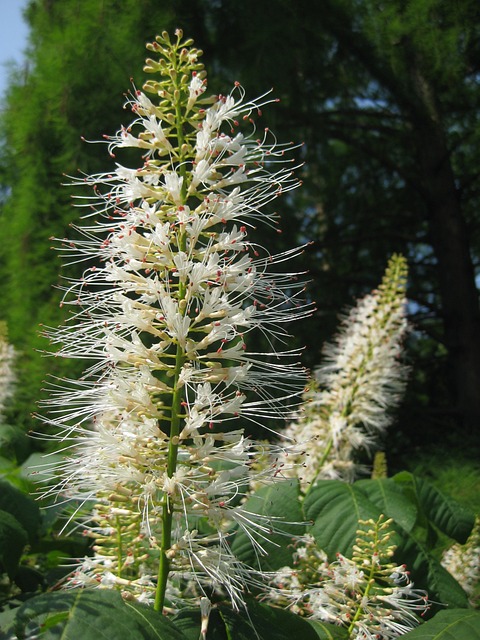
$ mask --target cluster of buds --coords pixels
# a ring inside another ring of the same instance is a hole
[[[261,221],[274,228],[278,217],[264,208],[277,196],[298,186],[291,161],[284,157],[293,145],[281,145],[267,128],[260,132],[255,121],[263,105],[273,101],[266,95],[253,102],[245,101],[244,90],[237,82],[229,95],[206,96],[206,76],[198,50],[177,31],[174,40],[164,33],[146,47],[159,59],[147,59],[145,71],[160,76],[129,95],[126,104],[135,119],[104,141],[117,166],[114,171],[73,181],[93,188],[93,196],[75,196],[92,224],[74,227],[77,240],[59,240],[66,257],[87,263],[82,277],[67,287],[63,303],[73,305],[72,317],[63,327],[45,331],[58,347],[57,355],[94,361],[79,381],[57,382],[50,392],[48,422],[57,427],[56,438],[63,442],[66,458],[56,467],[61,479],[49,491],[77,505],[96,505],[85,530],[95,541],[96,556],[87,559],[72,577],[71,586],[85,582],[119,588],[162,609],[176,579],[187,584],[192,575],[201,598],[215,589],[228,594],[236,607],[242,604],[245,585],[257,578],[230,554],[231,531],[265,527],[263,516],[247,513],[240,500],[251,482],[252,463],[268,446],[250,441],[238,421],[261,422],[267,417],[285,418],[294,412],[307,380],[297,352],[274,350],[273,342],[287,338],[286,324],[311,312],[299,299],[304,286],[293,273],[274,267],[301,252],[301,247],[275,256],[248,239],[248,228]],[[268,337],[271,353],[249,352],[247,336],[254,329]],[[274,446],[270,464],[258,470],[257,482],[271,482],[278,476],[278,451]],[[116,162],[124,147],[142,150],[140,167],[128,168]]]
[[[405,566],[398,566],[390,562],[396,547],[390,544],[392,535],[390,527],[392,521],[381,516],[378,520],[359,521],[359,527],[351,558],[338,554],[335,561],[329,563],[324,553],[317,549],[313,538],[307,537],[297,549],[295,555],[295,567],[281,569],[277,574],[267,598],[281,604],[287,604],[300,615],[332,623],[348,629],[350,638],[365,640],[388,640],[399,637],[416,626],[429,606],[426,592],[414,588]]]
[[[297,443],[297,453],[290,456],[291,468],[306,488],[318,478],[335,478],[351,482],[366,469],[356,461],[358,452],[363,451],[371,454],[378,445],[379,438],[391,423],[392,417],[389,411],[398,404],[404,392],[407,369],[400,361],[402,346],[408,327],[406,317],[406,289],[407,267],[405,257],[393,254],[379,288],[359,301],[344,320],[342,328],[333,344],[326,344],[323,364],[318,368],[305,396],[301,416],[287,428],[284,434],[287,441]]]

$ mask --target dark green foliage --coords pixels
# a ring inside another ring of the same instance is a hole
[[[27,542],[27,535],[23,527],[13,515],[6,511],[0,509],[0,567],[1,573],[6,572],[11,580],[15,575],[22,552]]]
[[[0,424],[0,457],[6,459],[11,460],[18,464],[24,461],[28,455],[30,444],[29,440],[25,433],[19,429],[10,425]]]
[[[465,607],[469,605],[466,595],[459,585],[441,565],[437,556],[437,530],[463,544],[471,532],[474,524],[474,514],[468,509],[437,491],[432,485],[405,472],[390,479],[378,480],[362,480],[349,485],[337,480],[320,480],[308,494],[304,502],[305,517],[313,522],[310,530],[320,548],[324,550],[332,560],[338,551],[349,558],[355,540],[358,520],[371,519],[376,520],[381,513],[393,519],[393,527],[396,534],[392,541],[397,547],[395,558],[399,564],[406,564],[411,572],[415,586],[426,590],[434,602],[456,607]]]
[[[480,612],[462,609],[449,609],[451,610],[440,611],[435,618],[424,625],[406,634],[401,637],[411,640],[478,640],[480,637]]]
[[[290,523],[295,520],[307,522],[306,531],[314,535],[318,545],[333,559],[338,552],[349,557],[358,526],[358,518],[377,519],[380,512],[392,518],[395,535],[392,541],[398,547],[393,561],[407,565],[416,588],[426,589],[433,604],[426,618],[433,617],[420,627],[425,635],[417,637],[459,640],[473,640],[479,613],[468,610],[468,602],[462,588],[443,568],[438,561],[435,530],[456,540],[464,540],[472,528],[473,519],[470,511],[437,491],[428,483],[403,472],[392,479],[359,481],[351,485],[336,481],[319,481],[306,497],[303,506],[296,481],[284,481],[254,493],[245,506],[250,512],[276,516],[275,526],[288,534],[271,536],[270,542],[260,539],[268,553],[268,563],[263,557],[256,558],[240,529],[235,535],[232,547],[239,559],[273,570],[284,565],[292,565],[292,536],[304,534],[305,528],[297,526],[295,531]],[[117,592],[80,590],[63,592],[55,591],[30,599],[13,613],[7,609],[0,615],[0,624],[9,625],[18,639],[42,629],[45,640],[63,637],[81,638],[101,637],[104,629],[131,637],[197,640],[200,626],[200,610],[184,609],[170,622],[151,609],[122,600]],[[250,600],[247,612],[236,613],[221,603],[215,604],[210,615],[208,640],[251,638],[252,626],[261,640],[284,640],[300,633],[304,638],[337,639],[349,637],[345,630],[325,623],[306,620],[289,612]],[[8,558],[4,565],[10,576],[32,593],[46,585],[44,579],[24,564],[18,569],[18,562],[27,538],[27,533],[12,514],[0,511],[1,548],[5,550],[0,562]],[[43,554],[47,547],[42,542]]]
[[[27,543],[36,543],[40,527],[40,509],[33,499],[7,482],[0,480],[0,576],[5,572],[12,581],[18,576],[20,559]],[[0,604],[1,606],[2,595],[0,589]]]
[[[315,242],[306,251],[305,262],[312,276],[311,295],[318,300],[319,314],[304,323],[302,339],[310,346],[305,356],[309,365],[318,363],[320,346],[333,331],[339,309],[373,287],[381,264],[395,251],[408,256],[410,273],[409,294],[416,332],[409,343],[409,357],[413,366],[412,381],[400,437],[388,442],[390,452],[404,456],[406,446],[420,444],[432,439],[462,425],[471,440],[478,436],[480,371],[480,317],[473,273],[478,267],[479,236],[478,231],[478,83],[474,80],[479,69],[479,4],[474,0],[453,3],[448,0],[391,0],[381,3],[365,0],[327,0],[321,3],[276,1],[265,4],[247,0],[237,12],[233,0],[202,4],[208,12],[209,42],[203,46],[253,92],[272,86],[283,101],[275,123],[282,136],[305,140],[304,188],[294,198],[292,210],[283,206],[285,230]],[[224,34],[236,34],[236,47],[226,48]]]
[[[78,590],[76,591],[51,593],[31,599],[18,610],[15,620],[13,638],[20,640],[34,634],[39,634],[42,640],[70,639],[95,640],[106,638],[128,638],[132,640],[181,640],[185,637],[169,620],[148,607],[123,601],[119,593],[110,591],[92,591]]]
[[[424,526],[434,526],[451,538],[462,544],[466,542],[472,530],[474,523],[474,514],[470,509],[461,505],[455,500],[448,496],[444,495],[429,482],[410,473],[403,472],[396,475],[392,480],[402,487],[403,491],[407,494],[412,502],[416,504],[420,514],[420,523]]]
[[[44,640],[76,639],[89,640],[115,637],[136,640],[198,640],[200,631],[200,616],[198,610],[183,610],[171,621],[148,607],[123,601],[117,592],[78,590],[80,591],[48,594],[31,599],[18,610],[10,630],[12,640],[22,640],[34,632]],[[299,635],[306,640],[339,640],[347,638],[346,631],[325,623],[311,623],[289,612],[264,605],[251,601],[248,612],[235,612],[224,606],[215,607],[210,615],[207,640],[250,640],[254,637],[264,640],[289,640],[294,636]]]
[[[294,550],[292,542],[295,537],[304,534],[305,526],[298,524],[304,521],[300,501],[299,484],[297,480],[292,479],[261,488],[247,499],[244,506],[247,518],[250,512],[255,519],[255,513],[273,519],[270,525],[267,521],[262,534],[254,534],[254,538],[265,551],[265,554],[253,546],[249,535],[239,528],[236,533],[232,548],[233,553],[249,566],[257,566],[266,571],[274,571],[284,566],[291,564]],[[263,521],[259,520],[261,526]]]
[[[0,480],[0,509],[8,512],[18,520],[27,534],[30,542],[34,542],[37,536],[40,525],[40,510],[38,504],[30,497],[18,489],[7,482]]]

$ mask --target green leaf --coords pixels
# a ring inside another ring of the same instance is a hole
[[[432,523],[446,535],[462,544],[466,542],[474,526],[475,516],[471,510],[450,497],[443,494],[425,479],[419,478],[407,472],[402,472],[393,477],[394,481],[402,487],[404,491],[414,496],[418,506],[427,521]]]
[[[428,549],[412,536],[406,533],[395,553],[396,562],[407,565],[416,588],[427,590],[430,601],[441,603],[444,606],[457,607],[461,608],[468,607],[468,597],[459,584]]]
[[[415,640],[480,640],[480,612],[475,610],[455,609],[441,611],[431,620],[402,636],[402,639]]]
[[[14,578],[18,565],[20,559],[24,548],[27,543],[28,538],[27,534],[19,521],[10,513],[6,511],[0,510],[0,561],[11,580]]]
[[[330,558],[334,558],[336,552],[348,556],[351,552],[356,536],[359,519],[377,519],[381,513],[380,509],[374,504],[356,484],[349,484],[336,480],[320,480],[307,495],[304,502],[305,517],[313,522],[310,532],[315,538],[318,546],[325,551]]]
[[[248,498],[244,505],[244,510],[253,514],[259,514],[271,517],[273,522],[269,525],[268,520],[259,524],[272,528],[262,534],[255,533],[254,537],[264,548],[268,555],[259,558],[250,538],[242,529],[238,529],[232,544],[232,552],[241,560],[251,566],[261,566],[263,570],[273,571],[287,565],[291,564],[293,555],[292,542],[292,537],[304,534],[305,530],[303,523],[304,519],[299,498],[299,484],[297,480],[293,479],[276,483],[262,488]]]
[[[256,634],[261,640],[292,640],[292,638],[302,638],[302,640],[315,640],[329,638],[348,638],[348,634],[334,635],[338,628],[327,625],[315,625],[301,617],[286,610],[251,601],[248,606],[248,613],[243,613],[244,618],[249,620],[250,628],[250,635],[245,636],[245,640],[251,640],[255,637],[252,633],[252,627]],[[228,640],[243,640],[243,636],[237,636],[237,630],[233,623],[232,611],[223,610],[222,615],[226,623]]]
[[[36,502],[17,488],[12,485],[8,482],[2,480],[0,483],[0,509],[9,513],[17,519],[27,533],[30,542],[34,541],[37,535],[40,524],[40,510]]]
[[[14,621],[17,609],[13,607],[11,608],[5,609],[0,612],[0,640],[13,640],[12,632],[13,626]],[[8,602],[11,604],[12,600]]]
[[[428,593],[430,599],[454,607],[468,607],[468,600],[466,594],[455,579],[444,569],[425,543],[415,537],[415,531],[411,532],[413,513],[405,516],[399,512],[405,503],[403,498],[399,498],[396,490],[391,488],[391,483],[372,481],[360,481],[351,485],[335,480],[319,482],[305,498],[304,508],[306,517],[314,521],[310,531],[315,538],[318,546],[332,559],[337,552],[350,557],[359,519],[378,518],[380,512],[390,516],[396,514],[400,521],[395,520],[391,528],[396,532],[391,542],[396,545],[395,562],[407,565],[416,588],[425,589]],[[413,498],[406,497],[410,504]],[[407,525],[408,529],[403,528],[402,523]]]
[[[30,599],[18,609],[14,626],[17,639],[34,634],[43,640],[107,640],[125,638],[129,640],[185,640],[185,636],[166,617],[150,608],[136,603],[124,601],[118,592],[99,590],[78,590],[49,593]]]
[[[181,631],[186,640],[198,640],[200,635],[201,623],[201,616],[199,608],[195,609],[187,609],[181,610],[172,620],[175,628]],[[208,626],[208,640],[226,640],[227,637],[224,623],[217,609],[213,608],[210,614]]]
[[[225,606],[214,606],[210,614],[208,629],[207,640],[291,640],[299,636],[304,640],[343,640],[348,638],[347,631],[338,627],[315,621],[309,621],[286,610],[251,601],[248,604],[248,611],[236,612]],[[186,640],[199,640],[201,622],[199,609],[181,610],[172,620],[176,628],[181,631]]]
[[[391,478],[381,478],[377,479],[366,479],[355,482],[355,488],[361,490],[371,502],[375,504],[381,511],[385,515],[395,520],[405,531],[410,532],[413,530],[417,519],[417,508],[416,503],[409,498],[398,484]]]
[[[317,633],[318,637],[322,640],[348,640],[349,636],[348,630],[344,628],[318,621],[319,620],[312,620],[308,619],[305,621],[312,626]]]
[[[48,483],[55,477],[54,469],[54,465],[61,462],[64,457],[61,453],[55,453],[45,454],[38,452],[34,452],[24,461],[20,468],[21,476],[26,479],[35,484]]]
[[[29,440],[25,433],[20,428],[4,424],[0,424],[0,456],[14,460],[18,464],[22,462],[28,454],[29,446]]]

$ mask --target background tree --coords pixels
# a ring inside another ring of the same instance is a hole
[[[211,42],[221,47],[221,33],[236,33],[238,43],[228,62],[249,79],[253,75],[282,89],[286,125],[305,132],[307,164],[303,196],[310,204],[304,211],[302,233],[317,240],[309,255],[315,293],[321,312],[331,315],[349,295],[360,293],[389,253],[396,249],[408,254],[412,275],[409,292],[416,329],[414,357],[417,374],[416,405],[424,397],[432,427],[425,430],[428,438],[436,433],[439,411],[478,443],[480,416],[480,320],[475,273],[478,262],[478,96],[480,6],[469,0],[452,3],[445,0],[391,0],[382,3],[369,0],[330,0],[320,3],[275,2],[275,22],[271,18],[273,7],[246,2],[238,14],[228,0],[214,6],[211,21],[218,28]],[[424,421],[417,416],[411,434]],[[429,382],[438,392],[425,391]],[[256,61],[246,69],[244,60]]]
[[[411,278],[408,291],[415,331],[410,342],[409,356],[414,373],[397,438],[389,438],[388,450],[408,452],[405,440],[415,445],[448,436],[449,430],[474,438],[480,418],[480,323],[475,278],[479,251],[478,94],[480,10],[477,0],[325,0],[321,2],[276,0],[265,3],[227,0],[153,1],[45,0],[30,4],[27,13],[31,37],[27,68],[13,80],[3,118],[2,201],[1,221],[6,241],[1,248],[0,289],[12,341],[23,354],[20,390],[15,419],[20,420],[31,411],[46,371],[58,373],[62,363],[33,354],[38,322],[58,324],[60,293],[50,287],[58,278],[58,264],[49,249],[49,235],[61,236],[73,217],[69,189],[60,186],[63,173],[104,171],[104,156],[95,145],[85,145],[79,138],[96,139],[116,129],[122,100],[132,74],[139,85],[143,75],[137,72],[146,41],[162,30],[180,26],[205,50],[205,63],[214,73],[218,92],[239,79],[252,96],[272,86],[283,104],[269,113],[269,124],[285,140],[305,140],[302,151],[304,188],[290,196],[282,212],[283,237],[297,236],[298,241],[315,240],[303,257],[312,279],[308,294],[317,300],[319,312],[303,325],[297,343],[306,343],[305,364],[318,365],[321,345],[334,334],[339,310],[374,287],[391,253],[400,252],[408,256]],[[282,248],[282,234],[258,239],[273,251]]]
[[[31,427],[31,414],[46,374],[59,375],[66,365],[63,361],[44,357],[34,349],[45,350],[49,344],[39,336],[39,324],[58,324],[62,315],[59,305],[63,280],[58,259],[50,249],[50,237],[72,236],[68,226],[79,213],[72,208],[72,190],[61,185],[69,180],[65,176],[77,176],[79,170],[85,172],[106,171],[104,155],[97,146],[85,144],[80,137],[97,141],[105,133],[112,133],[126,115],[122,112],[123,94],[129,89],[132,73],[138,82],[142,82],[140,62],[144,57],[146,40],[154,36],[159,28],[170,25],[170,4],[130,0],[124,2],[89,0],[44,1],[28,3],[25,17],[31,29],[25,68],[12,77],[2,121],[2,201],[0,214],[4,240],[1,245],[0,256],[2,310],[8,323],[11,339],[19,347],[17,400],[10,420]],[[72,265],[72,272],[81,275],[84,265]]]

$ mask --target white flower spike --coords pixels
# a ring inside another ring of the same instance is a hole
[[[82,277],[66,288],[64,302],[75,310],[65,327],[47,331],[60,356],[94,361],[80,381],[59,383],[51,390],[49,422],[56,426],[66,457],[57,470],[61,479],[48,491],[95,508],[85,521],[85,534],[95,540],[95,555],[82,563],[70,584],[95,584],[101,588],[119,587],[160,610],[178,595],[178,585],[195,583],[198,596],[205,597],[207,587],[229,594],[235,607],[243,605],[245,587],[260,578],[232,556],[228,540],[232,525],[263,531],[263,517],[245,512],[240,501],[252,478],[252,461],[267,445],[258,446],[236,428],[227,429],[239,417],[257,422],[265,417],[287,418],[296,406],[307,379],[294,351],[250,352],[246,341],[251,330],[260,330],[272,343],[287,336],[285,325],[311,312],[298,298],[303,287],[292,274],[272,272],[276,264],[295,256],[301,248],[274,257],[248,239],[248,228],[260,222],[275,225],[275,217],[263,208],[280,194],[296,187],[292,163],[283,157],[292,145],[281,145],[268,130],[261,134],[253,124],[256,111],[272,100],[265,96],[248,103],[238,83],[228,96],[206,96],[206,74],[198,60],[201,53],[178,32],[172,41],[166,33],[147,46],[160,60],[147,59],[146,72],[160,74],[160,80],[150,80],[126,100],[135,120],[104,141],[117,163],[114,171],[73,181],[94,189],[91,197],[75,196],[92,222],[75,228],[78,240],[62,242],[61,249],[72,262],[85,261],[88,265]],[[143,154],[138,168],[122,167],[116,153],[128,147]],[[276,462],[258,472],[256,482],[271,482],[279,475]],[[250,127],[251,133],[241,132],[241,123]]]
[[[378,441],[392,421],[391,409],[398,405],[405,389],[407,368],[400,360],[402,345],[408,329],[406,317],[406,288],[407,266],[404,256],[394,255],[391,259],[379,289],[366,296],[349,312],[335,341],[324,348],[324,363],[315,371],[310,390],[305,395],[305,402],[300,418],[290,424],[285,433],[286,441],[296,443],[296,455],[290,452],[291,474],[299,476],[303,486],[307,488],[318,478],[331,478],[352,481],[366,469],[354,459],[359,449],[370,453],[378,447]]]

